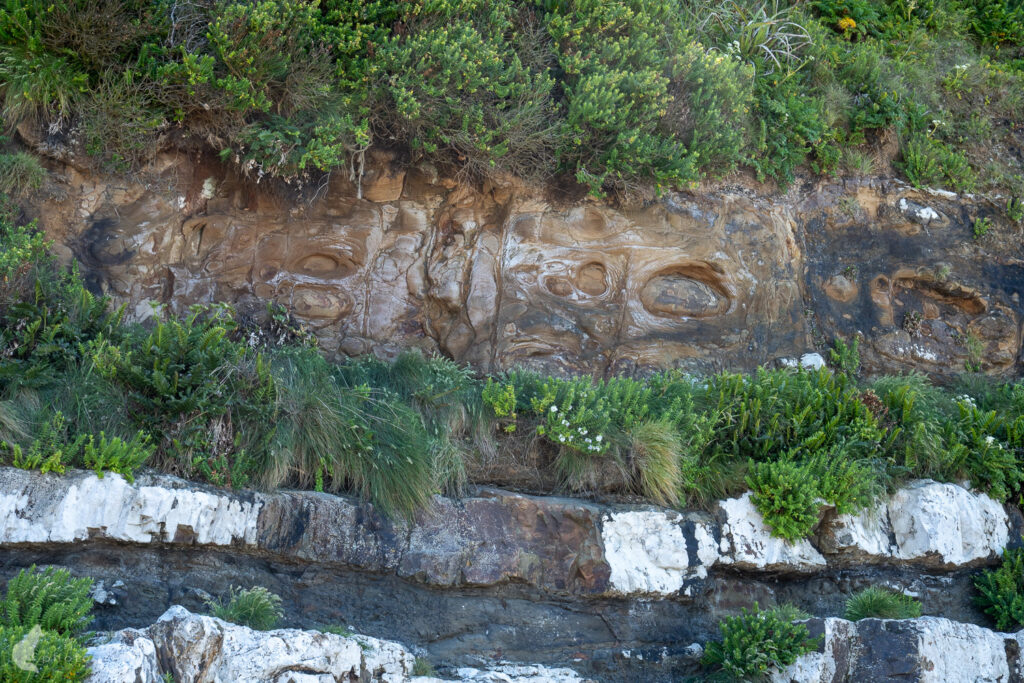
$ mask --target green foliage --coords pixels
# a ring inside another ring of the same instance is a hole
[[[1024,548],[1005,548],[1002,562],[998,568],[984,571],[973,580],[979,594],[975,599],[977,605],[994,620],[997,628],[1002,631],[1012,631],[1024,626]]]
[[[8,582],[6,596],[0,604],[0,625],[6,628],[28,628],[38,625],[45,631],[56,633],[63,636],[76,636],[88,626],[92,619],[89,614],[93,604],[91,595],[92,581],[87,578],[72,578],[68,570],[51,567],[38,571],[34,565],[20,573]]]
[[[429,504],[432,494],[452,483],[440,477],[440,459],[445,443],[438,432],[429,431],[422,416],[377,376],[378,385],[366,382],[377,371],[387,374],[388,365],[371,359],[335,372],[323,358],[311,350],[284,351],[274,357],[273,371],[279,385],[277,428],[265,459],[257,463],[258,482],[267,489],[288,483],[325,490],[347,490],[359,493],[387,513],[409,515]],[[418,390],[424,406],[434,399],[436,411],[448,391],[435,384],[432,391],[421,385]],[[449,467],[444,471],[449,477],[460,474]]]
[[[723,641],[708,643],[703,660],[704,665],[712,668],[731,679],[740,680],[762,680],[767,678],[774,669],[790,665],[801,655],[814,651],[817,645],[816,640],[811,638],[805,624],[793,624],[788,617],[793,615],[780,613],[777,609],[761,610],[756,604],[752,611],[743,610],[742,615],[723,618],[719,625]]]
[[[134,482],[134,472],[146,462],[152,455],[155,447],[149,443],[149,435],[139,430],[130,441],[125,441],[116,436],[108,439],[102,431],[98,441],[91,435],[82,444],[82,466],[93,470],[101,479],[105,471],[113,472],[121,475],[129,482]]]
[[[918,187],[931,187],[947,185],[963,191],[971,191],[975,183],[975,174],[965,156],[942,141],[927,134],[918,133],[909,139],[903,147],[901,167],[911,182]]]
[[[1009,45],[1024,46],[1024,4],[1017,0],[969,0],[966,4],[972,10],[971,29],[983,43],[994,46]]]
[[[830,360],[833,366],[840,372],[850,377],[855,377],[859,375],[861,362],[859,350],[859,338],[854,337],[850,343],[840,338],[834,339],[833,346],[829,351]]]
[[[102,337],[90,345],[90,359],[101,375],[124,391],[132,408],[131,415],[137,426],[152,435],[158,446],[156,461],[160,465],[219,484],[243,485],[251,473],[246,450],[262,450],[270,435],[265,425],[272,424],[276,386],[262,355],[254,353],[243,343],[230,338],[236,324],[230,309],[224,306],[207,307],[197,306],[183,319],[158,320],[150,333],[140,330],[116,344]],[[248,424],[260,427],[248,430]]]
[[[988,232],[991,227],[991,222],[989,218],[985,217],[979,217],[974,222],[972,226],[972,234],[974,239],[978,240],[984,237]]]
[[[659,133],[660,124],[673,100],[669,88],[673,72],[673,57],[682,38],[678,4],[672,0],[610,0],[602,3],[583,0],[543,0],[545,26],[556,46],[564,96],[565,117],[558,155],[562,165],[593,192],[604,190],[628,191],[642,180],[666,185],[686,183],[695,179],[694,161],[679,138]]]
[[[258,630],[265,631],[273,629],[284,615],[281,606],[281,598],[264,587],[257,586],[249,589],[242,589],[238,587],[231,587],[230,598],[226,604],[211,599],[207,602],[212,615],[223,620]]]
[[[921,603],[911,596],[884,588],[872,586],[852,595],[846,602],[844,618],[851,621],[857,621],[867,618],[892,619],[909,619],[921,616]]]
[[[46,172],[35,156],[25,153],[17,153],[15,154],[0,154],[0,195],[7,195],[11,197],[19,197],[39,188],[46,176]]]
[[[647,421],[639,423],[630,430],[631,444],[630,452],[634,461],[631,469],[639,479],[636,485],[637,490],[647,499],[664,506],[673,506],[678,504],[682,482],[681,478],[680,455],[683,451],[682,439],[675,425],[670,420],[663,418],[656,421]]]
[[[420,657],[416,657],[413,668],[412,673],[413,676],[422,676],[437,677],[437,672],[433,665],[430,661]]]
[[[820,506],[817,500],[818,489],[810,469],[791,462],[781,461],[757,463],[751,461],[746,482],[753,492],[751,500],[771,529],[772,535],[793,541],[806,537],[818,523]]]
[[[54,681],[84,681],[91,672],[90,658],[84,646],[75,639],[50,631],[39,631],[38,627],[16,626],[0,626],[0,679],[8,683],[50,683]]]

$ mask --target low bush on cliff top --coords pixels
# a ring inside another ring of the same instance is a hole
[[[643,196],[745,166],[763,177],[789,182],[801,171],[832,175],[850,150],[902,171],[914,183],[1005,188],[1021,170],[1020,160],[1010,153],[1021,105],[1024,8],[1017,0],[932,0],[923,3],[768,0],[605,0],[537,0],[525,4],[511,0],[354,0],[169,3],[156,0],[10,0],[0,11],[0,90],[4,119],[11,128],[23,122],[73,139],[98,168],[115,172],[138,171],[160,146],[209,147],[254,179],[273,177],[304,185],[337,168],[358,179],[367,149],[401,147],[411,160],[427,159],[476,176],[508,171],[542,180],[558,173],[593,191]]]

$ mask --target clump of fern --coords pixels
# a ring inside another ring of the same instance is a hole
[[[50,567],[39,571],[34,565],[24,570],[8,582],[6,597],[0,605],[0,625],[7,627],[31,627],[37,625],[46,631],[50,631],[73,637],[86,629],[93,619],[89,612],[94,604],[91,596],[92,581],[87,578],[72,578],[68,569]]]
[[[846,603],[845,618],[851,621],[857,621],[867,618],[892,619],[909,619],[921,616],[921,605],[919,601],[911,596],[873,585],[851,596]]]

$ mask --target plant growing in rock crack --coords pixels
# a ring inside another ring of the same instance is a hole
[[[867,618],[894,619],[907,619],[919,617],[921,613],[921,605],[919,601],[911,596],[893,591],[883,587],[871,586],[851,596],[846,602],[844,617],[852,622]]]
[[[242,589],[238,587],[231,587],[230,598],[226,604],[210,598],[207,603],[211,610],[212,615],[221,619],[257,630],[269,630],[274,628],[283,616],[283,612],[281,608],[281,598],[264,587],[258,586],[248,589]]]
[[[744,609],[742,615],[726,617],[718,624],[723,640],[708,643],[702,663],[713,670],[713,676],[734,680],[762,680],[767,678],[774,669],[790,665],[801,655],[814,651],[817,646],[817,639],[811,638],[806,624],[794,623],[792,617],[807,618],[804,614],[790,608],[773,608],[762,611],[756,602],[752,611]]]
[[[975,599],[976,604],[988,615],[994,619],[997,628],[1004,631],[1010,631],[1024,626],[1024,548],[1004,549],[1002,564],[995,569],[985,570],[973,580],[979,594]]]

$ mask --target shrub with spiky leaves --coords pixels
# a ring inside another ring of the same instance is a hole
[[[258,586],[249,589],[242,589],[238,587],[232,587],[229,599],[226,604],[211,599],[208,603],[213,616],[237,624],[257,630],[269,630],[274,628],[283,616],[283,612],[281,608],[281,598],[264,587]]]
[[[979,593],[975,600],[978,606],[995,621],[997,628],[1003,631],[1010,631],[1024,626],[1024,548],[1004,549],[1003,560],[998,568],[984,571],[973,581]]]
[[[880,587],[873,586],[860,591],[849,598],[846,603],[844,617],[852,622],[867,618],[892,619],[909,619],[921,616],[921,605],[919,601],[911,596]]]
[[[87,578],[73,578],[68,570],[54,567],[38,570],[34,565],[20,573],[8,582],[6,595],[0,606],[0,623],[7,627],[18,628],[29,628],[38,624],[42,629],[63,635],[74,636],[84,630],[93,619],[89,614],[93,604],[91,594],[92,581]]]
[[[811,638],[806,625],[792,622],[793,613],[775,609],[761,610],[756,603],[752,612],[744,609],[742,615],[727,617],[719,623],[722,640],[708,643],[703,660],[704,665],[729,678],[737,680],[763,680],[775,669],[790,665],[800,656],[816,649],[816,640]]]

